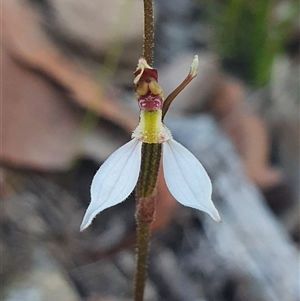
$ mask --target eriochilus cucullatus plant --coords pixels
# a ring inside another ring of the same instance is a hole
[[[143,55],[138,61],[137,69],[135,70],[133,84],[137,101],[140,111],[140,117],[138,127],[133,131],[132,139],[109,156],[96,173],[91,184],[91,202],[87,209],[81,225],[81,231],[87,228],[98,213],[125,200],[135,188],[136,198],[136,220],[137,228],[136,251],[136,267],[134,301],[143,301],[146,278],[146,266],[151,227],[155,214],[155,207],[157,196],[156,188],[159,168],[161,164],[166,184],[170,192],[177,201],[183,205],[207,212],[217,223],[221,220],[218,212],[211,199],[212,187],[210,179],[202,165],[191,152],[173,139],[170,130],[162,123],[170,105],[175,98],[197,74],[198,64],[198,56],[194,57],[188,74],[182,82],[168,97],[164,98],[163,91],[158,82],[158,72],[153,66],[153,39],[154,35],[153,16],[153,5],[152,0],[144,0],[144,28]]]

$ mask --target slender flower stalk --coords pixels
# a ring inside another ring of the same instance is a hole
[[[141,168],[137,185],[136,186],[136,226],[137,224],[136,233],[137,237],[136,246],[136,266],[134,292],[134,301],[143,301],[146,281],[147,261],[147,257],[151,232],[151,224],[154,219],[155,209],[155,205],[157,197],[156,186],[161,155],[161,144],[157,143],[143,143],[142,150],[142,157]],[[144,27],[143,50],[143,56],[147,62],[151,65],[153,64],[154,32],[154,25],[153,4],[153,0],[143,0],[144,6]],[[153,128],[153,119],[155,119],[155,114],[142,114],[141,110],[141,122],[146,123],[149,128],[145,130],[148,132],[152,132]],[[137,98],[139,98],[139,93],[146,95],[147,86],[139,86],[139,81],[134,80],[135,88]],[[142,70],[140,74],[142,75]]]
[[[137,262],[135,280],[135,292],[134,301],[143,301],[146,278],[146,264],[151,225],[154,219],[155,211],[155,205],[157,197],[156,188],[159,167],[161,163],[166,184],[170,192],[177,201],[183,205],[207,212],[217,223],[221,220],[218,212],[211,200],[212,188],[211,182],[205,170],[199,161],[184,147],[173,139],[170,132],[162,121],[171,103],[174,99],[197,74],[198,62],[199,57],[195,56],[188,74],[181,84],[164,100],[162,88],[158,84],[158,72],[148,64],[148,60],[152,65],[153,55],[153,13],[152,0],[144,0],[144,12],[145,28],[143,57],[139,59],[137,68],[135,72],[134,85],[135,92],[140,111],[140,123],[133,132],[131,140],[113,153],[102,165],[94,176],[91,186],[91,200],[81,224],[81,231],[87,228],[98,213],[125,200],[135,188],[137,205],[136,210],[137,234]]]
[[[142,143],[142,153],[141,168],[136,188],[136,201],[137,205],[136,210],[137,235],[136,250],[137,255],[136,262],[135,287],[135,301],[143,300],[144,290],[146,279],[146,272],[148,247],[151,233],[151,224],[154,220],[155,208],[157,196],[156,187],[161,155],[161,143]]]

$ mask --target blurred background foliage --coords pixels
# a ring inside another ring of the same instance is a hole
[[[282,1],[274,0],[230,0],[226,1],[214,0],[204,0],[208,13],[208,22],[214,27],[216,48],[222,60],[224,68],[228,71],[242,78],[250,84],[258,87],[267,83],[270,78],[272,66],[275,56],[285,50],[285,46],[288,39],[299,16],[299,0],[293,0]]]

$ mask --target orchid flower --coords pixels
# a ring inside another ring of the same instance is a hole
[[[172,100],[187,84],[192,79],[196,76],[198,65],[198,57],[195,56],[188,75],[181,85],[164,100],[162,89],[158,84],[157,70],[149,66],[144,58],[139,59],[137,70],[135,72],[134,85],[137,99],[140,109],[140,120],[139,124],[132,134],[132,140],[127,143],[114,152],[101,166],[94,176],[91,186],[91,201],[84,216],[81,226],[81,231],[87,228],[91,223],[94,217],[100,212],[123,201],[129,196],[136,186],[140,173],[142,161],[142,147],[143,143],[157,143],[162,144],[162,163],[163,173],[167,187],[174,198],[183,205],[203,211],[207,213],[217,222],[221,220],[218,212],[211,199],[212,187],[210,179],[207,173],[201,164],[192,153],[179,143],[173,139],[171,134],[167,127],[163,124],[163,118]]]

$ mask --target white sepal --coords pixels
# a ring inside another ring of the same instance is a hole
[[[83,219],[80,229],[82,231],[90,225],[93,219],[98,213],[123,201],[128,197],[135,187],[139,176],[141,160],[141,149],[142,143],[137,139],[133,139],[118,149],[112,154],[109,157],[101,166],[94,176],[91,186],[91,201]]]
[[[207,173],[201,164],[193,154],[180,144],[173,139],[170,139],[163,144],[163,168],[165,181],[170,192],[178,202],[186,206],[201,210],[209,214],[215,221],[220,222],[221,220],[219,214],[212,201],[211,202],[212,187],[210,179]]]

